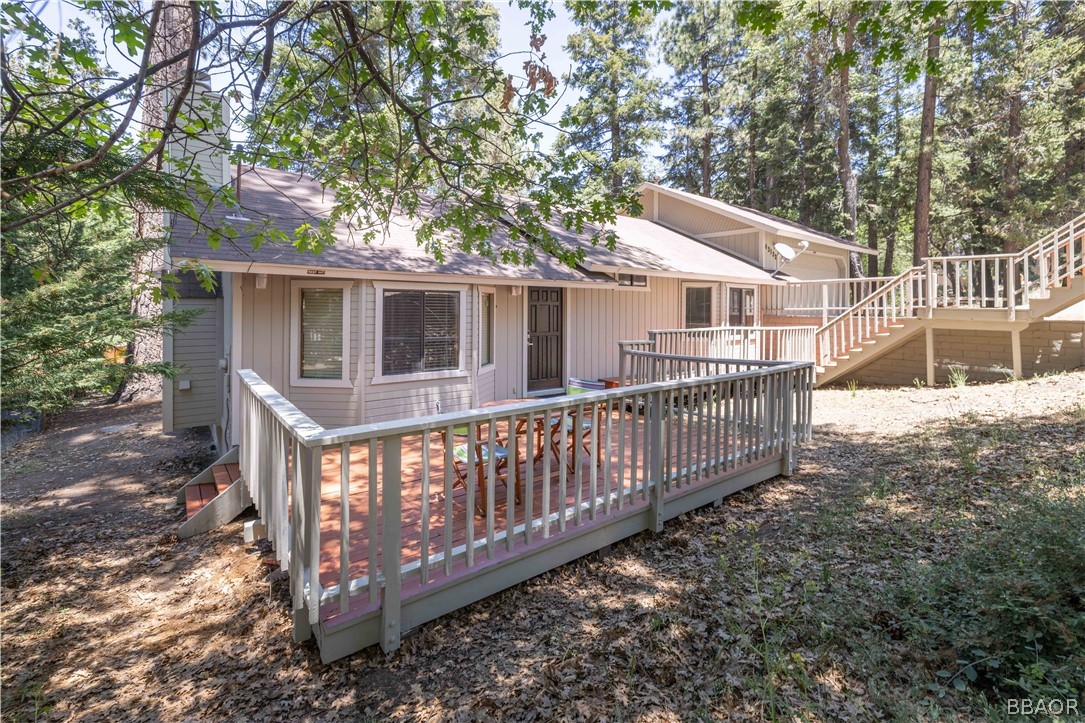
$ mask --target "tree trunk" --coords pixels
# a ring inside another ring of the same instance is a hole
[[[879,226],[883,219],[883,212],[880,206],[881,198],[881,183],[879,173],[880,154],[879,154],[881,109],[880,104],[880,75],[876,67],[871,67],[872,88],[869,97],[869,130],[867,164],[867,172],[870,179],[869,187],[865,193],[867,200],[865,205],[867,209],[867,246],[876,253],[868,255],[868,276],[878,276],[878,264]],[[877,52],[876,42],[871,51]]]
[[[713,123],[710,99],[709,70],[709,59],[707,53],[702,53],[701,59],[702,122],[705,126],[704,134],[701,140],[701,195],[708,197],[712,196],[711,177],[711,162],[713,135],[712,131]]]
[[[893,97],[892,101],[893,115],[893,158],[899,161],[894,164],[894,168],[890,193],[888,231],[886,237],[885,254],[883,262],[883,276],[893,276],[895,249],[900,220],[900,210],[901,176],[899,159],[901,154],[902,138],[902,105],[900,68],[898,64],[893,81]]]
[[[1022,19],[1018,14],[1027,15],[1028,9],[1014,3],[1010,14],[1012,27],[1020,29],[1015,50],[1014,71],[1011,75],[1013,86],[1008,109],[1008,122],[1003,171],[1003,186],[1004,192],[1003,207],[1006,223],[1003,239],[1002,251],[1007,253],[1019,251],[1019,242],[1024,233],[1022,220],[1016,213],[1016,202],[1020,192],[1020,158],[1021,116],[1023,101],[1021,90],[1022,73],[1020,71],[1020,60],[1025,51],[1027,28],[1027,19]]]
[[[856,241],[857,213],[857,186],[850,153],[850,65],[844,62],[839,69],[838,114],[839,129],[838,136],[838,154],[839,176],[843,192],[843,209],[845,218],[846,238]],[[855,29],[858,19],[856,11],[850,10],[847,20],[844,39],[844,53],[850,55],[854,48],[854,39]],[[857,252],[852,252],[849,257],[851,276],[862,276],[862,266]]]
[[[798,141],[798,148],[800,156],[800,195],[798,201],[800,223],[809,225],[812,221],[813,210],[809,201],[809,193],[811,185],[810,175],[814,162],[810,157],[815,133],[815,116],[816,112],[814,88],[817,76],[813,48],[808,48],[806,55],[807,67],[801,105],[802,123]]]
[[[929,35],[926,55],[928,66],[925,73],[919,147],[914,224],[913,265],[919,265],[922,259],[929,256],[930,226],[930,192],[931,184],[937,91],[937,76],[931,73],[931,66],[939,59],[940,47],[941,24],[937,24]]]
[[[750,108],[748,124],[748,165],[747,202],[750,207],[756,208],[755,198],[756,176],[756,152],[757,128],[756,92],[758,72],[756,59],[752,66],[752,77],[750,87]]]

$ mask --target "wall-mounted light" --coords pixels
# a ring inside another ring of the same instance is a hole
[[[268,275],[264,273],[256,274],[256,289],[266,289],[268,279]]]
[[[520,296],[522,293],[522,286],[512,286],[510,292],[512,296]]]

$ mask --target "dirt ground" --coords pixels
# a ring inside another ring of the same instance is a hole
[[[721,654],[729,635],[702,612],[714,605],[744,605],[743,598],[708,573],[726,551],[718,542],[735,530],[749,529],[761,545],[787,546],[789,528],[817,507],[830,504],[842,485],[877,473],[893,440],[928,425],[959,419],[1034,420],[1085,407],[1085,372],[1022,381],[939,389],[815,391],[815,441],[801,451],[797,475],[770,481],[729,499],[723,508],[699,510],[673,523],[660,535],[641,534],[616,546],[608,556],[584,558],[422,627],[391,657],[374,648],[323,666],[312,643],[292,644],[284,584],[262,563],[260,551],[242,542],[242,520],[195,539],[178,540],[175,533],[183,514],[172,493],[210,460],[209,438],[196,432],[161,433],[159,404],[87,405],[56,419],[48,431],[17,441],[3,458],[0,614],[2,618],[2,713],[4,720],[358,720],[606,719],[615,720],[761,719],[768,716],[761,693],[745,684],[740,661]],[[830,664],[818,675],[817,696],[826,706],[810,718],[867,718],[863,685],[840,679]]]

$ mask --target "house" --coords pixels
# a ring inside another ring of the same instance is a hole
[[[176,305],[205,310],[193,325],[165,339],[164,354],[181,372],[163,388],[165,427],[212,426],[224,455],[177,493],[191,515],[178,532],[184,537],[228,520],[252,503],[259,515],[246,534],[267,538],[289,579],[295,641],[316,638],[323,661],[332,660],[378,642],[387,652],[397,649],[404,631],[643,530],[660,531],[667,520],[794,469],[795,446],[811,438],[812,385],[850,378],[904,384],[919,376],[932,384],[956,364],[979,376],[1082,366],[1082,323],[1073,318],[1085,301],[1085,214],[1015,254],[933,258],[892,278],[848,279],[849,254],[870,252],[845,240],[763,213],[650,183],[641,187],[642,216],[616,220],[617,248],[592,246],[589,237],[555,229],[563,243],[584,249],[583,263],[573,269],[546,257],[529,267],[500,265],[451,250],[440,263],[418,247],[410,220],[394,216],[377,243],[366,245],[349,227],[337,227],[338,243],[316,257],[280,244],[249,245],[254,229],[268,222],[288,232],[326,216],[331,203],[317,183],[295,173],[251,167],[236,175],[208,143],[192,154],[204,169],[240,186],[241,209],[211,208],[208,220],[237,229],[237,241],[214,248],[189,218],[172,220],[168,264],[197,261],[214,269],[222,283],[211,293],[185,278]],[[506,231],[491,240],[497,246],[516,243]]]
[[[340,226],[338,242],[319,255],[303,254],[290,245],[269,243],[253,249],[248,238],[269,220],[288,234],[304,223],[318,222],[332,205],[317,183],[297,173],[250,167],[238,177],[242,211],[217,206],[204,223],[231,224],[240,232],[236,241],[213,249],[189,218],[177,218],[171,231],[171,263],[198,261],[220,273],[220,289],[210,294],[184,283],[179,306],[205,309],[195,323],[166,341],[166,357],[182,368],[178,377],[164,384],[166,428],[207,425],[226,430],[236,417],[237,381],[230,369],[253,369],[321,425],[342,426],[400,419],[441,411],[459,411],[502,399],[543,396],[563,391],[569,378],[598,379],[618,376],[618,341],[645,338],[649,330],[759,325],[764,291],[786,283],[772,274],[781,263],[776,246],[806,244],[808,250],[785,269],[789,274],[815,279],[846,279],[849,252],[863,249],[836,237],[759,213],[652,184],[642,187],[645,217],[617,219],[618,246],[613,250],[591,244],[591,231],[579,236],[554,228],[563,244],[584,248],[585,262],[572,269],[545,255],[531,267],[502,265],[450,248],[440,263],[418,246],[409,219],[394,218],[377,242],[365,244],[359,232]],[[508,235],[492,240],[498,246],[512,242]]]

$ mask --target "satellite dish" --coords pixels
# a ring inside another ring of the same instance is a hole
[[[774,250],[786,261],[790,261],[797,257],[797,252],[792,247],[785,243],[781,242],[774,243]]]

